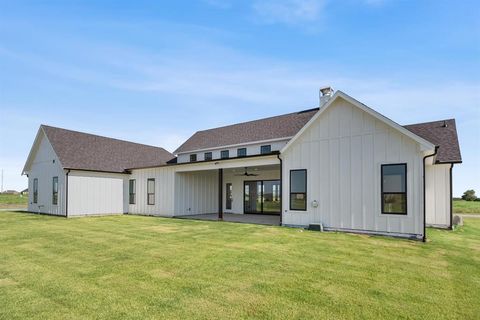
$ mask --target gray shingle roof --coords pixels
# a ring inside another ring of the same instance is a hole
[[[439,147],[436,159],[437,159],[437,163],[456,163],[462,161],[456,127],[455,119],[450,119],[446,120],[442,120],[424,123],[413,124],[404,126],[407,129],[419,136],[429,141]]]
[[[162,148],[135,143],[106,137],[42,125],[44,131],[64,168],[111,172],[124,172],[127,168],[158,166],[164,165],[175,156]]]
[[[179,147],[174,153],[180,153],[203,149],[212,148],[258,141],[293,137],[313,116],[319,109],[317,108],[308,110],[246,122],[197,132]]]

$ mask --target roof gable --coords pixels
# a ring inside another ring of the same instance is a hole
[[[246,122],[197,132],[186,141],[174,152],[175,154],[236,145],[266,141],[289,139],[295,135],[313,116],[320,108],[315,108],[308,110],[287,114]]]
[[[329,101],[323,106],[319,110],[291,140],[282,148],[281,153],[285,152],[315,121],[317,119],[331,106],[336,99],[343,99],[370,115],[402,133],[420,144],[423,150],[433,150],[436,146],[434,144],[406,129],[397,123],[386,117],[362,103],[341,91],[337,91]]]
[[[436,163],[461,163],[462,160],[459,143],[456,128],[456,124],[455,119],[449,119],[447,120],[442,120],[424,123],[413,124],[404,126],[405,128],[414,133],[433,143],[439,147],[436,158]]]
[[[34,154],[34,149],[38,143],[39,134],[43,133],[51,144],[61,164],[64,169],[72,169],[123,173],[126,169],[135,167],[158,166],[164,165],[175,156],[162,148],[135,143],[106,137],[42,125],[41,125],[25,167],[31,163],[31,158]]]

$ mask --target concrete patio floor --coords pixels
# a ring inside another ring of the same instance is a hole
[[[280,225],[280,215],[272,215],[250,214],[237,214],[223,213],[223,221],[232,222],[245,223],[267,225]],[[201,214],[197,215],[179,216],[175,218],[184,219],[202,220],[213,221],[218,221],[218,214]]]

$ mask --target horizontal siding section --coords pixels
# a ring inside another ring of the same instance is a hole
[[[414,235],[421,235],[423,231],[423,191],[422,164],[423,154],[415,141],[381,122],[355,106],[342,99],[338,99],[301,135],[283,155],[284,185],[283,195],[285,212],[283,219],[283,224],[304,226],[313,223],[323,223],[327,228],[357,230]],[[381,214],[381,163],[407,163],[407,184],[408,212],[406,216]],[[289,172],[293,169],[308,169],[307,187],[307,211],[289,211]],[[313,200],[318,201],[319,205],[316,209],[311,204]]]

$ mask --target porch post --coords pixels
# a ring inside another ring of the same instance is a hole
[[[219,189],[218,198],[218,220],[223,220],[223,176],[223,169],[219,169],[218,172],[218,191]]]

